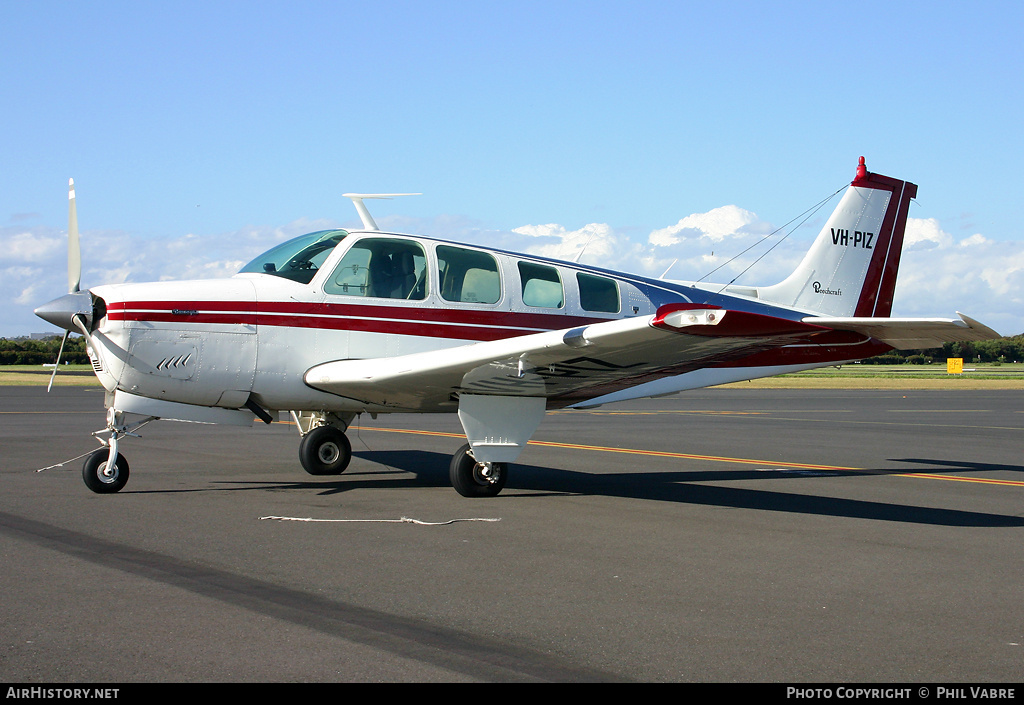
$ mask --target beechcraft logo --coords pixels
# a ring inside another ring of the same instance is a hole
[[[848,229],[842,229],[830,228],[833,242],[834,245],[849,246],[867,249],[872,249],[872,242],[875,234],[870,232],[854,231],[852,237]]]
[[[813,284],[813,288],[815,293],[826,295],[841,296],[842,294],[841,289],[835,289],[835,290],[828,288],[822,286],[820,282],[815,281]]]

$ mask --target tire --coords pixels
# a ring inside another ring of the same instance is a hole
[[[478,464],[472,455],[470,445],[466,444],[455,453],[450,464],[450,480],[455,490],[464,497],[493,497],[500,493],[506,482],[508,474],[507,463],[491,463],[491,476],[485,476],[483,472],[484,468],[483,464]]]
[[[124,456],[118,452],[114,465],[113,472],[107,473],[107,463],[110,452],[106,449],[99,449],[88,456],[83,466],[83,479],[87,487],[93,492],[102,494],[115,493],[121,490],[127,482],[129,477],[129,466]]]
[[[351,459],[351,445],[345,434],[338,429],[330,426],[320,426],[312,430],[301,439],[299,450],[299,455],[302,466],[309,474],[318,476],[329,475],[340,475],[348,466]]]

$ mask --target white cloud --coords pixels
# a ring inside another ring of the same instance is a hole
[[[0,231],[0,260],[18,262],[41,262],[47,260],[55,250],[66,254],[66,238],[58,237],[56,233],[42,232],[13,232],[8,230],[7,232]]]
[[[648,238],[649,243],[657,247],[672,246],[692,237],[705,237],[717,242],[741,232],[750,232],[750,226],[759,222],[755,214],[734,205],[727,205],[702,213],[695,213],[681,219],[674,225],[653,231]]]
[[[528,236],[533,242],[528,241],[523,249],[524,252],[552,258],[597,265],[606,267],[611,266],[609,260],[615,253],[619,262],[631,249],[622,237],[608,224],[598,223],[591,223],[577,230],[570,231],[558,224],[536,225],[528,225],[513,229],[514,233]]]
[[[705,278],[718,283],[774,284],[793,270],[809,246],[811,235],[758,242],[772,227],[751,212],[733,205],[682,217],[677,223],[645,234],[619,229],[605,223],[590,223],[573,230],[557,223],[524,225],[511,231],[486,230],[476,221],[462,217],[441,216],[428,220],[402,219],[400,228],[388,228],[572,261],[585,246],[580,262],[653,277],[661,276],[669,266],[668,278],[689,281]],[[1024,332],[1024,242],[995,242],[978,233],[957,241],[935,218],[909,219],[893,313],[902,316],[951,316],[959,309],[1008,335]],[[308,231],[338,226],[332,221],[299,220],[281,227],[248,227],[208,238],[187,234],[171,239],[158,240],[120,231],[89,231],[82,233],[83,287],[112,282],[228,277],[259,253],[280,242]],[[66,235],[54,228],[21,228],[0,228],[0,305],[5,310],[0,335],[17,335],[50,329],[33,315],[31,309],[66,292]],[[777,247],[741,275],[774,242]],[[751,252],[736,257],[752,244]]]
[[[935,218],[924,219],[908,218],[904,241],[904,250],[919,249],[943,248],[948,247],[952,244],[953,240],[952,236],[941,229],[938,222]]]

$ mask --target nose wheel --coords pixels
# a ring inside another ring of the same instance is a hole
[[[461,495],[467,497],[492,497],[497,495],[504,486],[507,479],[508,471],[507,464],[499,462],[478,462],[473,456],[470,444],[465,444],[454,454],[450,466],[450,480],[455,490]]]
[[[112,466],[108,461],[110,454],[108,449],[102,448],[95,451],[88,456],[83,466],[83,479],[87,487],[94,492],[102,494],[115,493],[121,490],[127,482],[129,477],[129,466],[123,455],[119,453],[116,454],[116,459]]]

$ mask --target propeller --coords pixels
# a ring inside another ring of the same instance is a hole
[[[81,270],[81,256],[76,204],[76,197],[73,179],[69,179],[68,262],[68,293],[35,309],[36,315],[65,330],[54,369],[47,388],[49,393],[58,369],[67,339],[72,332],[81,332],[85,337],[88,345],[92,343],[92,335],[91,330],[94,314],[92,293],[80,290]],[[112,407],[108,412],[108,429],[110,436],[106,442],[102,442],[107,448],[107,468],[114,468],[118,458],[118,439],[123,432],[132,435],[121,424],[118,413]]]
[[[91,298],[88,294],[83,298],[80,291],[81,269],[81,255],[77,216],[74,180],[69,178],[68,273],[68,295],[55,300],[36,309],[35,314],[65,329],[55,366],[47,388],[47,393],[51,389],[60,363],[64,347],[69,336],[74,329],[82,330],[88,339],[88,328],[84,323],[84,316],[91,311]],[[87,303],[88,309],[80,311]]]

